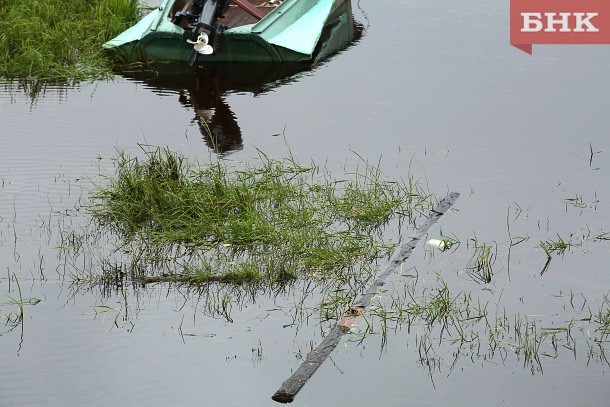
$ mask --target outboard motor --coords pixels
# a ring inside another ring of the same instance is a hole
[[[198,16],[193,13],[193,0],[175,0],[172,6],[170,13],[170,18],[171,22],[187,30],[192,21],[195,21]]]
[[[193,65],[196,59],[198,54],[202,54],[209,55],[213,53],[217,38],[227,27],[213,24],[214,21],[226,11],[231,0],[192,0],[192,11],[189,17],[189,26],[191,29],[191,38],[186,41],[194,45],[194,46],[188,61],[189,65]]]
[[[178,25],[186,29],[193,29],[201,22],[211,25],[214,20],[226,12],[231,1],[232,0],[176,0],[172,6],[172,10],[170,14],[171,20],[174,24]],[[208,15],[201,16],[205,9]],[[207,6],[210,10],[208,11],[205,6],[207,3],[211,3]]]

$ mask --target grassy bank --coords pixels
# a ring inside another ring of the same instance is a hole
[[[137,0],[76,0],[72,1],[48,0],[1,0],[0,5],[0,78],[41,79],[59,80],[64,79],[82,79],[100,76],[109,73],[109,63],[102,52],[101,45],[137,21],[138,13]]]
[[[145,149],[146,159],[140,159],[120,153],[115,161],[116,172],[97,184],[89,210],[103,227],[116,234],[122,249],[129,252],[133,261],[139,265],[163,262],[171,264],[170,271],[147,273],[146,281],[185,281],[194,283],[213,280],[226,282],[263,281],[271,282],[284,281],[300,276],[331,277],[368,267],[378,259],[389,255],[394,247],[384,240],[383,231],[388,221],[412,222],[419,213],[428,209],[433,203],[431,197],[423,192],[411,177],[406,183],[385,179],[378,169],[370,166],[346,179],[336,179],[316,165],[302,166],[293,159],[273,160],[261,153],[257,164],[238,171],[217,160],[205,164],[188,162],[183,156],[164,149]]]

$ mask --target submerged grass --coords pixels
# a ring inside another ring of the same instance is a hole
[[[0,308],[5,307],[16,307],[17,310],[11,309],[8,314],[3,315],[3,319],[5,319],[5,325],[9,326],[9,330],[11,330],[23,322],[25,306],[28,305],[35,305],[42,301],[37,298],[23,298],[21,287],[19,282],[15,274],[13,274],[13,278],[17,286],[17,290],[19,297],[15,298],[8,295],[4,295],[10,300],[6,302],[0,303]]]
[[[610,298],[607,294],[604,298],[603,304],[601,308],[594,316],[594,320],[599,326],[598,330],[604,335],[604,340],[607,340],[610,336]]]
[[[570,250],[575,244],[569,241],[565,241],[561,236],[557,235],[557,240],[550,239],[543,242],[541,241],[539,246],[542,248],[548,259],[552,258],[552,254],[556,253],[559,255],[563,255],[566,250]]]
[[[417,214],[428,209],[433,203],[431,197],[423,192],[411,177],[407,183],[385,179],[378,168],[366,166],[365,170],[346,180],[338,180],[316,165],[302,166],[291,157],[276,161],[259,152],[259,164],[235,171],[219,160],[204,164],[188,162],[184,157],[167,149],[144,147],[145,159],[131,157],[120,151],[115,161],[116,173],[96,185],[89,210],[100,223],[114,231],[131,253],[134,263],[152,263],[169,260],[175,266],[171,272],[143,276],[142,281],[179,281],[194,283],[211,280],[233,282],[285,281],[309,273],[326,277],[339,276],[347,271],[364,267],[391,253],[393,246],[383,241],[383,227],[392,219],[412,223]]]
[[[483,283],[487,284],[491,282],[493,274],[493,266],[497,257],[497,245],[480,242],[473,238],[472,243],[474,252],[467,265],[465,270],[470,277],[475,281],[479,283]]]
[[[365,314],[366,324],[363,335],[375,333],[374,323],[379,323],[381,327],[377,331],[381,338],[381,346],[385,346],[388,330],[405,327],[414,334],[422,364],[440,371],[442,366],[448,366],[452,371],[460,358],[472,361],[478,359],[491,361],[498,355],[504,363],[511,352],[523,362],[523,366],[530,369],[532,374],[543,372],[543,357],[553,359],[566,352],[577,359],[577,348],[587,349],[587,363],[596,362],[610,366],[606,354],[610,341],[610,301],[606,295],[598,312],[593,313],[582,305],[577,318],[564,320],[558,315],[531,315],[509,311],[498,302],[495,306],[487,301],[468,292],[452,293],[442,278],[437,273],[437,287],[422,287],[420,283],[404,282],[403,292],[396,290],[387,297],[378,297],[378,305]]]
[[[109,73],[109,63],[103,53],[101,45],[135,23],[138,18],[138,7],[137,0],[97,0],[93,1],[79,0],[65,2],[58,0],[1,0],[0,5],[0,78],[41,79],[51,80],[82,79],[95,77]]]

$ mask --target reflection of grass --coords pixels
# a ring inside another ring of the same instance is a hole
[[[574,198],[568,198],[564,199],[565,204],[566,202],[566,208],[568,204],[577,208],[587,208],[588,206],[584,201],[582,197],[582,196],[577,195],[576,194]]]
[[[492,268],[495,262],[497,250],[497,248],[494,249],[491,244],[481,243],[474,239],[473,242],[473,254],[466,266],[466,271],[474,281],[481,283],[490,283],[492,278],[493,272]]]
[[[594,317],[594,321],[600,325],[598,329],[601,333],[607,337],[610,336],[610,300],[608,296],[605,296],[603,304],[601,308],[598,312]]]
[[[383,228],[391,219],[412,222],[418,211],[427,209],[431,202],[411,178],[408,183],[385,180],[377,168],[369,167],[349,180],[336,180],[316,165],[304,167],[291,158],[277,161],[260,154],[260,164],[240,171],[230,169],[220,161],[204,164],[189,163],[182,156],[163,149],[145,148],[146,158],[142,160],[120,153],[115,161],[117,173],[96,187],[90,209],[95,218],[115,232],[127,243],[132,245],[132,256],[135,262],[157,262],[161,259],[170,259],[175,263],[183,260],[180,275],[154,274],[148,281],[175,280],[193,283],[212,280],[235,282],[270,280],[279,281],[291,279],[308,271],[327,275],[369,264],[378,258],[389,254],[393,248],[381,241]]]
[[[597,326],[596,331],[600,334],[591,339],[587,353],[588,361],[594,360],[598,360],[610,366],[610,362],[606,356],[606,352],[610,337],[610,299],[607,294],[604,298],[603,304],[598,312],[592,316],[592,320]]]
[[[101,45],[137,21],[137,0],[120,0],[72,1],[50,0],[41,1],[31,0],[12,0],[0,2],[0,77],[18,77],[24,79],[77,79],[88,78],[108,71],[107,63],[102,52]]]

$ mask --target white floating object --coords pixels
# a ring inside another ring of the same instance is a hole
[[[441,240],[435,239],[431,239],[426,242],[427,246],[428,245],[438,249],[442,251],[443,250],[445,249],[445,242]]]
[[[208,55],[212,54],[213,53],[213,49],[209,44],[209,39],[207,34],[205,33],[201,33],[198,37],[196,42],[192,41],[189,39],[186,41],[191,44],[194,44],[194,50],[201,54]]]

